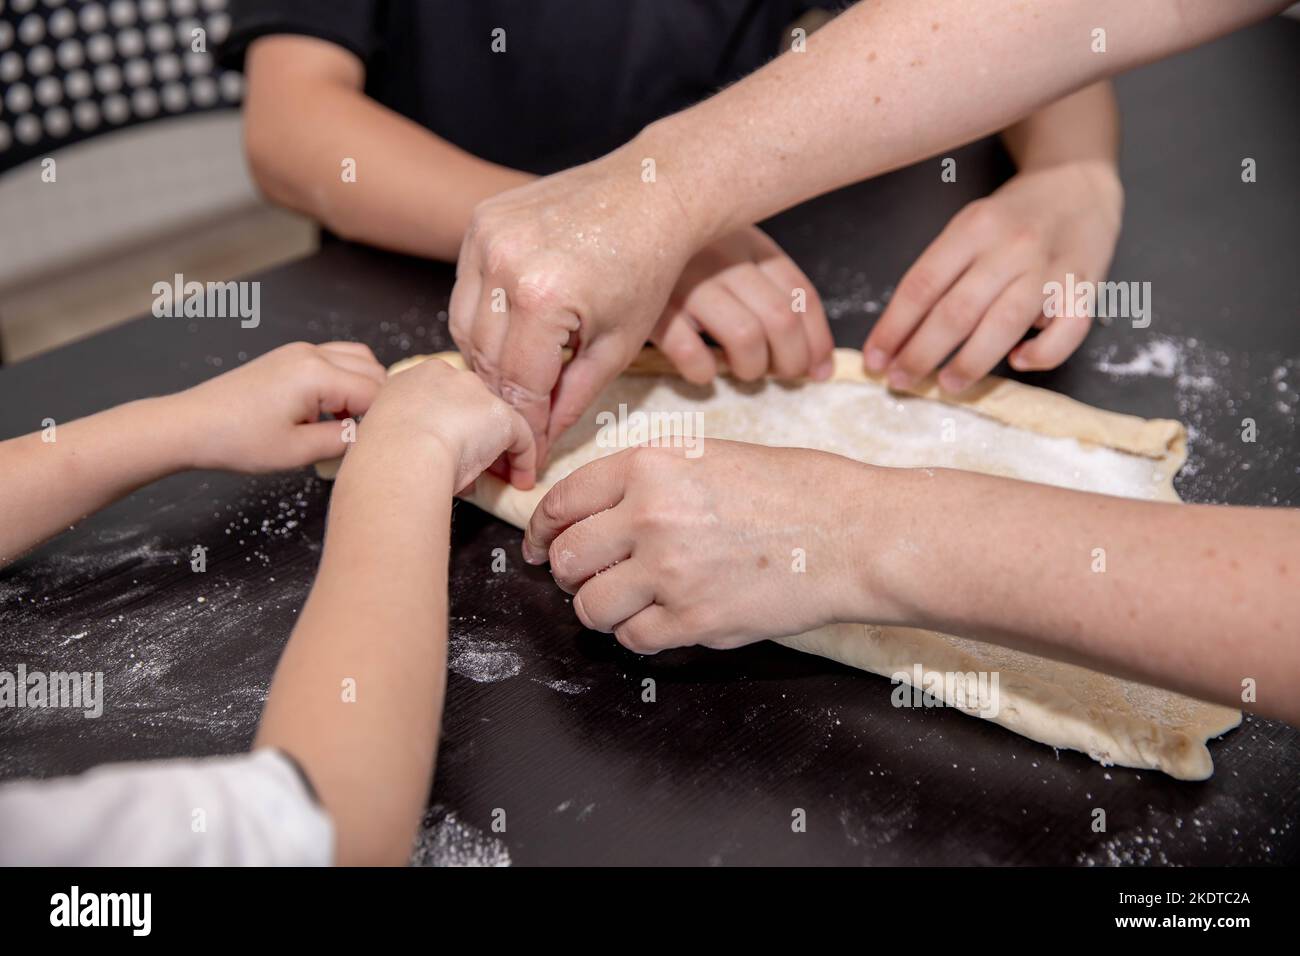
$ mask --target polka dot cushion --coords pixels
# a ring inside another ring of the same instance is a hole
[[[0,172],[73,142],[114,129],[178,114],[238,106],[242,92],[242,76],[216,67],[213,52],[230,29],[225,0],[0,0]]]

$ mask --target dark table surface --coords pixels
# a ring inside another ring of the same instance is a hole
[[[1054,751],[949,709],[893,709],[887,681],[769,644],[723,653],[691,649],[643,659],[580,627],[547,573],[517,559],[518,531],[464,504],[454,514],[450,679],[438,775],[416,858],[431,863],[1274,863],[1300,860],[1300,733],[1282,724],[1252,718],[1212,746],[1217,772],[1205,783],[1176,782],[1158,773],[1101,767],[1080,754]],[[1149,330],[1100,326],[1063,370],[1026,379],[1108,409],[1181,419],[1192,428],[1191,459],[1177,486],[1188,501],[1300,506],[1300,447],[1295,430],[1300,373],[1300,285],[1294,278],[1300,226],[1295,170],[1300,169],[1300,24],[1276,21],[1120,80],[1128,210],[1111,278],[1152,282],[1156,316]],[[98,721],[59,711],[0,711],[0,778],[71,773],[108,761],[236,752],[249,746],[273,668],[307,593],[320,552],[329,488],[306,470],[262,479],[199,472],[163,480],[76,527],[0,575],[0,668],[105,671],[107,710]],[[46,415],[61,422],[133,398],[182,388],[290,340],[360,339],[385,361],[450,346],[445,314],[451,269],[334,243],[315,256],[262,274],[262,327],[246,331],[230,321],[145,318],[0,372],[0,438],[34,430]],[[959,183],[940,184],[936,160],[809,203],[771,222],[772,234],[809,271],[829,306],[838,345],[858,347],[898,277],[953,213],[1008,174],[1002,151],[986,141],[958,151]],[[198,543],[210,549],[207,573],[191,573],[187,556]],[[1258,183],[1240,182],[1242,158],[1258,161]],[[1258,421],[1257,443],[1238,439],[1244,416]],[[1092,808],[1106,808],[1109,832],[1092,833]],[[494,548],[510,556],[507,574],[489,572]],[[657,702],[641,702],[642,679],[657,681]],[[794,809],[807,811],[807,833],[791,832]],[[492,832],[493,811],[505,810],[506,832]]]

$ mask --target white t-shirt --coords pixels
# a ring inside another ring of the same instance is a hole
[[[48,780],[26,780],[0,786],[0,865],[65,865],[108,866],[159,865],[330,865],[334,857],[333,825],[292,762],[277,750],[264,749],[229,757],[109,764],[79,775]]]

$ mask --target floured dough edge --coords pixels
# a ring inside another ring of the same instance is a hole
[[[1161,496],[1167,500],[1180,501],[1173,487],[1173,478],[1186,460],[1186,431],[1180,422],[1166,419],[1150,419],[1096,408],[1057,393],[997,376],[989,376],[960,397],[949,396],[940,389],[933,375],[904,393],[969,409],[998,422],[1050,437],[1074,438],[1082,443],[1101,446],[1152,459],[1158,463]],[[838,348],[833,353],[834,370],[830,381],[846,382],[859,381],[885,385],[884,377],[865,371],[859,350]],[[658,349],[646,347],[623,374],[677,376],[677,371]],[[392,376],[431,359],[438,359],[463,370],[467,367],[459,352],[449,351],[403,358],[388,368]],[[317,475],[330,481],[336,474],[341,458],[317,464]],[[720,374],[730,374],[721,351],[713,350]],[[479,484],[491,482],[504,486],[500,480],[487,475]]]
[[[1185,726],[1170,725],[1092,705],[1084,687],[1074,689],[1037,679],[1032,674],[1003,672],[1000,692],[1014,700],[987,719],[1032,740],[1057,748],[1080,750],[1101,764],[1159,770],[1179,780],[1204,780],[1213,774],[1213,762],[1206,742],[1241,724],[1238,710],[1198,702],[1199,718]],[[1172,481],[1186,459],[1186,431],[1179,421],[1150,419],[1095,408],[1060,394],[992,375],[959,398],[944,394],[932,376],[905,393],[968,409],[1003,424],[1050,437],[1069,438],[1151,459],[1157,468],[1157,498],[1180,502]],[[911,684],[912,665],[924,660],[926,673],[965,673],[984,669],[981,662],[945,641],[941,635],[920,629],[839,623],[775,641],[785,646],[887,677],[909,675],[903,682]],[[491,475],[485,475],[461,498],[523,530],[549,486],[541,484],[523,493]],[[835,349],[832,381],[885,383],[883,377],[865,371],[859,350]],[[676,370],[660,351],[647,347],[625,373],[676,377]],[[434,357],[463,370],[466,366],[458,351],[404,358],[389,368],[392,376]],[[317,464],[317,474],[328,481],[336,475],[341,458]],[[1100,676],[1079,667],[1081,682]],[[721,373],[728,373],[722,354],[714,350]],[[952,699],[947,704],[975,714]]]

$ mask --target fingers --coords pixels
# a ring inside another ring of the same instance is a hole
[[[630,355],[623,354],[619,341],[605,337],[577,353],[561,370],[551,403],[549,425],[539,451],[539,460],[545,462],[545,452],[564,432],[581,418],[607,384],[626,368],[635,356],[635,351]]]
[[[343,455],[348,448],[348,443],[343,440],[345,422],[339,421],[319,421],[295,426],[290,433],[290,440],[294,462],[304,465],[337,458]]]
[[[1004,289],[1020,276],[1031,270],[1027,266],[1029,254],[1012,245],[999,253],[976,260],[940,299],[889,366],[889,382],[893,388],[908,388],[927,376],[965,340],[981,321]]]
[[[472,360],[470,344],[470,331],[473,325],[483,283],[481,272],[478,267],[476,253],[468,233],[462,243],[456,266],[456,278],[448,305],[449,331],[458,349],[472,367]]]
[[[688,313],[670,307],[661,318],[650,339],[669,359],[682,377],[693,384],[702,385],[710,382],[717,376],[717,364],[710,349],[705,344]]]
[[[974,259],[975,246],[963,236],[955,218],[923,253],[902,278],[883,315],[872,330],[864,345],[864,362],[869,371],[883,372],[898,353],[917,327]]]
[[[667,609],[657,604],[651,604],[633,616],[614,627],[615,638],[626,648],[640,654],[654,654],[664,649],[691,643],[689,637],[683,634],[677,621]]]
[[[537,449],[534,435],[521,415],[512,409],[508,409],[511,423],[510,441],[505,451],[510,467],[511,479],[520,490],[530,490],[535,484],[537,465]]]
[[[1022,276],[1005,289],[991,307],[958,353],[939,375],[941,388],[950,393],[958,393],[990,372],[1025,334],[1042,310],[1043,302],[1036,274]]]
[[[763,377],[769,366],[769,354],[766,330],[753,311],[740,301],[730,289],[718,282],[704,282],[694,288],[685,300],[684,307],[721,347],[733,375],[745,381],[753,381]]]
[[[317,393],[317,403],[320,412],[335,415],[359,416],[365,413],[374,401],[383,383],[370,376],[340,366],[331,361],[322,362],[313,383]]]
[[[594,514],[573,524],[555,538],[548,551],[552,575],[561,589],[571,594],[577,591],[589,578],[628,559],[632,553],[633,541],[623,516],[616,507]]]
[[[797,313],[793,311],[791,298],[782,292],[756,264],[747,263],[724,273],[724,283],[738,301],[750,311],[764,330],[773,369],[779,377],[789,379],[801,377],[810,369],[808,343],[805,337],[803,325]]]
[[[807,345],[809,366],[807,373],[816,380],[827,380],[833,372],[833,358],[834,343],[824,306],[812,282],[789,257],[781,255],[760,261],[759,267],[781,292],[787,306],[793,308],[793,297],[796,290],[804,290],[804,311],[798,312]]]
[[[318,348],[323,351],[351,355],[379,364],[372,350],[363,343],[351,341],[332,341],[320,344]]]
[[[502,351],[509,331],[510,314],[508,301],[502,288],[493,286],[488,282],[479,282],[479,297],[472,307],[472,317],[466,328],[466,346],[462,351],[469,369],[477,373],[493,392],[500,394],[500,364]],[[506,311],[493,311],[500,308]]]
[[[511,306],[514,311],[508,315],[506,329],[498,350],[490,333],[480,335],[479,328],[483,323],[481,315],[475,324],[475,368],[495,391],[522,415],[543,449],[551,416],[551,397],[561,375],[563,348],[571,333],[579,328],[578,317],[561,309],[541,310],[516,300]],[[480,350],[479,344],[490,351]]]
[[[546,561],[550,546],[559,535],[573,524],[589,516],[612,508],[622,501],[628,472],[635,449],[630,449],[594,461],[580,468],[554,485],[539,503],[528,524],[523,543],[523,555],[529,564],[540,564]]]
[[[655,591],[652,580],[635,561],[627,561],[594,574],[582,585],[573,598],[574,611],[583,625],[589,629],[611,634],[622,624],[654,604]]]
[[[1020,371],[1031,371],[1055,368],[1067,359],[1085,339],[1091,327],[1092,315],[1066,314],[1047,319],[1039,308],[1035,325],[1045,324],[1045,329],[1032,339],[1014,348],[1007,358],[1012,367]],[[1064,264],[1057,262],[1047,275],[1063,275],[1068,270]]]
[[[353,351],[321,346],[320,353],[326,360],[336,367],[366,376],[381,386],[388,380],[386,370],[373,356],[367,347],[361,346],[364,351],[364,356]]]

